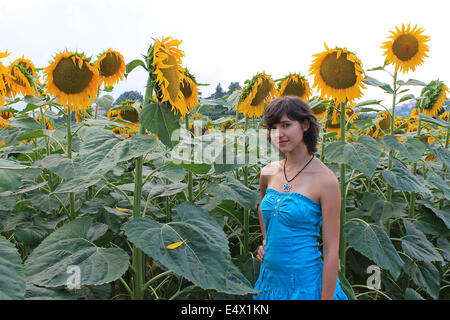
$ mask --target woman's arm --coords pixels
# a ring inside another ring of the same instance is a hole
[[[341,198],[339,182],[335,175],[332,173],[326,176],[322,185],[321,196],[321,202],[323,222],[322,227],[323,251],[323,262],[322,287],[321,300],[332,300],[334,296],[338,276],[339,260],[340,219]]]
[[[268,180],[266,175],[265,174],[265,170],[267,166],[261,170],[260,175],[260,182],[259,180],[260,188],[260,201],[258,207],[258,212],[259,222],[263,239],[262,243],[263,244],[258,247],[257,258],[259,261],[262,261],[264,257],[264,253],[265,239],[266,238],[265,231],[264,221],[263,220],[260,207],[261,202],[266,192]]]

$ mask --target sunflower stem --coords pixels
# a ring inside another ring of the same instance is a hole
[[[132,300],[143,300],[145,289],[145,257],[143,252],[133,244],[132,251],[132,267],[135,271],[133,277],[133,293]],[[134,219],[142,217],[141,205],[143,178],[142,172],[143,170],[143,156],[136,157],[135,176],[134,198],[133,205],[133,217]],[[143,109],[154,91],[151,83],[151,78],[149,73],[143,104]],[[145,129],[141,124],[137,134],[145,134]]]
[[[193,179],[192,172],[190,171],[188,171],[188,200],[189,202],[193,202],[194,197],[193,194]],[[187,114],[185,116],[185,127],[187,131],[187,132],[190,136],[189,123],[189,118]],[[192,143],[190,149],[191,151],[192,149]],[[191,153],[191,161],[192,159],[192,151]],[[191,137],[190,137],[191,139],[193,138]]]
[[[247,256],[249,252],[249,222],[250,210],[248,210],[244,209],[244,219],[243,223],[244,227],[244,256]],[[248,153],[248,147],[246,133],[248,126],[248,122],[249,118],[247,114],[245,119],[244,134],[244,158],[246,163],[247,151]],[[243,171],[244,184],[247,188],[248,186],[248,166],[244,164]]]
[[[397,92],[397,68],[394,73],[393,80],[393,98],[392,105],[391,120],[390,118],[391,124],[391,130],[390,134],[394,136],[394,125],[395,111]],[[391,186],[387,183],[387,198],[389,202],[391,202],[393,190]],[[391,170],[392,166],[392,149],[389,150],[388,165],[388,170]],[[389,228],[388,230],[387,229],[389,235]]]
[[[340,268],[343,275],[345,276],[345,269],[346,259],[345,255],[346,253],[345,238],[343,230],[346,220],[346,194],[345,189],[346,191],[345,180],[345,164],[339,164],[340,172],[340,181],[341,199],[340,222],[340,241],[339,250]],[[346,103],[341,102],[340,105],[340,140],[345,143],[345,111]]]
[[[415,192],[411,192],[410,196],[409,209],[408,216],[411,220],[412,219],[414,218],[415,204],[416,194]],[[418,120],[418,124],[417,135],[415,136],[419,137],[421,132],[421,120],[420,113],[419,111]],[[411,171],[414,176],[416,173],[416,167],[417,163],[415,161],[412,166],[412,170]]]
[[[70,107],[67,107],[66,119],[67,125],[67,155],[68,159],[72,159],[72,141],[71,120],[71,112]],[[69,194],[70,202],[69,212],[70,212],[69,217],[71,220],[75,218],[76,218],[75,205],[75,196],[74,192],[70,192]]]

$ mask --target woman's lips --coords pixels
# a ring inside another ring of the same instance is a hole
[[[280,146],[283,145],[289,141],[279,141],[279,144]]]

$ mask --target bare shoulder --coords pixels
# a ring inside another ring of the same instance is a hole
[[[323,190],[329,190],[330,188],[334,188],[339,187],[339,183],[338,179],[333,171],[324,164],[323,163],[323,162],[318,159],[317,167],[319,174],[320,177],[319,182]]]
[[[264,166],[261,170],[261,176],[270,176],[276,173],[279,169],[280,161],[273,161],[275,162],[271,162]]]

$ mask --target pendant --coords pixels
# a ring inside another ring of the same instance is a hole
[[[292,186],[288,183],[287,183],[283,185],[283,189],[285,192],[289,192],[291,190]]]

